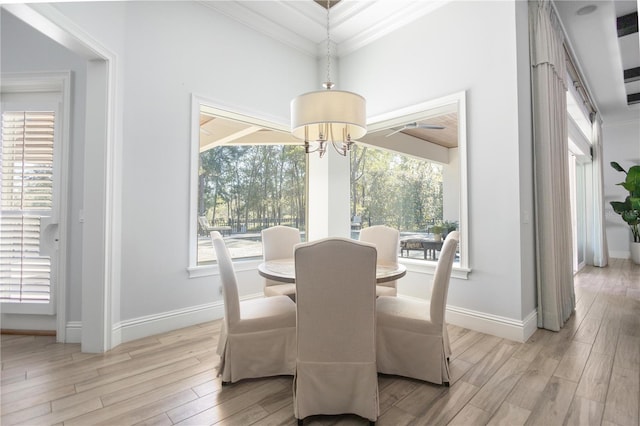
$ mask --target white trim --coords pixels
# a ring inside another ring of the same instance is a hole
[[[522,320],[513,319],[453,306],[447,304],[446,313],[446,322],[453,325],[483,333],[518,342],[526,342],[533,334],[537,329],[537,310],[533,311]],[[398,297],[415,300],[424,301],[424,299],[408,296],[398,295]]]
[[[83,276],[82,280],[83,294],[82,312],[85,329],[82,340],[82,350],[86,352],[103,352],[112,348],[112,287],[119,284],[119,266],[120,240],[116,232],[120,225],[117,204],[120,198],[120,187],[115,186],[120,180],[119,168],[114,154],[121,143],[116,137],[116,55],[51,4],[14,4],[2,5],[5,9],[41,33],[87,60],[87,113],[86,140],[93,141],[85,149],[85,163],[87,155],[102,159],[101,167],[85,167],[84,211],[88,223],[92,223],[92,235],[86,236],[88,227],[83,229]],[[87,196],[95,193],[95,188],[91,192],[85,185],[93,185],[104,191],[93,198]],[[94,99],[93,105],[89,99]]]
[[[524,320],[518,320],[494,315],[486,313],[449,306],[447,306],[447,322],[465,328],[518,342],[525,342],[537,330],[537,313],[534,309]]]
[[[66,335],[66,339],[63,343],[81,343],[82,337],[82,322],[78,321],[69,321],[66,325],[66,329],[65,333]]]
[[[215,302],[192,307],[145,316],[123,321],[113,326],[112,335],[119,336],[122,343],[198,324],[223,318],[224,314],[224,303],[220,300]],[[446,314],[447,322],[453,325],[519,342],[525,342],[537,329],[537,311],[533,311],[523,320],[517,320],[451,306],[447,306]],[[67,338],[66,343],[77,343],[81,342],[82,322],[67,322]],[[247,300],[265,297],[261,293],[257,293],[242,297],[241,300]],[[424,299],[400,295],[397,297],[424,301]]]
[[[407,272],[426,274],[430,275],[434,275],[437,263],[437,261],[428,261],[417,259],[412,259],[399,257],[398,262],[404,265],[407,267]],[[468,280],[468,276],[471,271],[470,269],[461,267],[458,263],[454,263],[451,275],[452,278]]]
[[[133,340],[178,329],[221,318],[224,316],[224,306],[222,301],[217,301],[212,303],[166,312],[136,318],[123,321],[113,327],[114,334],[120,334],[123,343]]]
[[[121,335],[121,342],[123,343],[145,337],[150,336],[223,318],[224,314],[224,302],[221,300],[210,303],[156,314],[125,320],[121,322],[113,327],[113,335]],[[240,301],[265,297],[262,293],[258,293],[242,297]]]
[[[186,268],[190,278],[196,278],[219,275],[219,269],[217,264],[211,264],[207,265]],[[257,273],[259,263],[262,263],[262,258],[252,258],[250,259],[239,259],[233,260],[234,270],[237,272],[250,271],[254,271]]]
[[[631,257],[631,253],[629,249],[629,251],[619,250],[610,250],[609,253],[609,257],[613,258],[624,259],[630,259]]]

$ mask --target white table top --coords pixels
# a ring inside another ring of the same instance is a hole
[[[258,265],[258,271],[260,275],[271,280],[289,283],[295,283],[295,267],[293,258],[279,259],[263,262]],[[392,265],[386,265],[378,264],[376,268],[376,279],[377,283],[381,283],[396,280],[402,277],[406,274],[406,267],[400,264]]]

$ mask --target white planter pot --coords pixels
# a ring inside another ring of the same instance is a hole
[[[631,242],[631,259],[635,264],[639,264],[640,266],[640,242]]]

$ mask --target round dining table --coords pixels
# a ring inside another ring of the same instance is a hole
[[[258,265],[258,271],[261,276],[276,281],[288,283],[295,283],[295,266],[293,257],[284,259],[277,259],[263,262]],[[376,282],[379,283],[393,281],[403,277],[406,273],[406,267],[401,264],[390,265],[378,264],[376,267]]]

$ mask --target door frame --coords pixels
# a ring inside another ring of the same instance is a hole
[[[14,3],[3,5],[4,9],[46,36],[87,60],[87,92],[85,130],[84,139],[92,142],[85,145],[83,207],[79,219],[84,222],[82,248],[82,286],[81,327],[80,336],[74,332],[73,342],[80,341],[82,353],[102,353],[121,343],[114,322],[114,315],[119,313],[120,276],[121,218],[121,137],[116,118],[116,111],[118,107],[116,54],[92,37],[89,33],[51,4],[36,3],[32,4]]]

